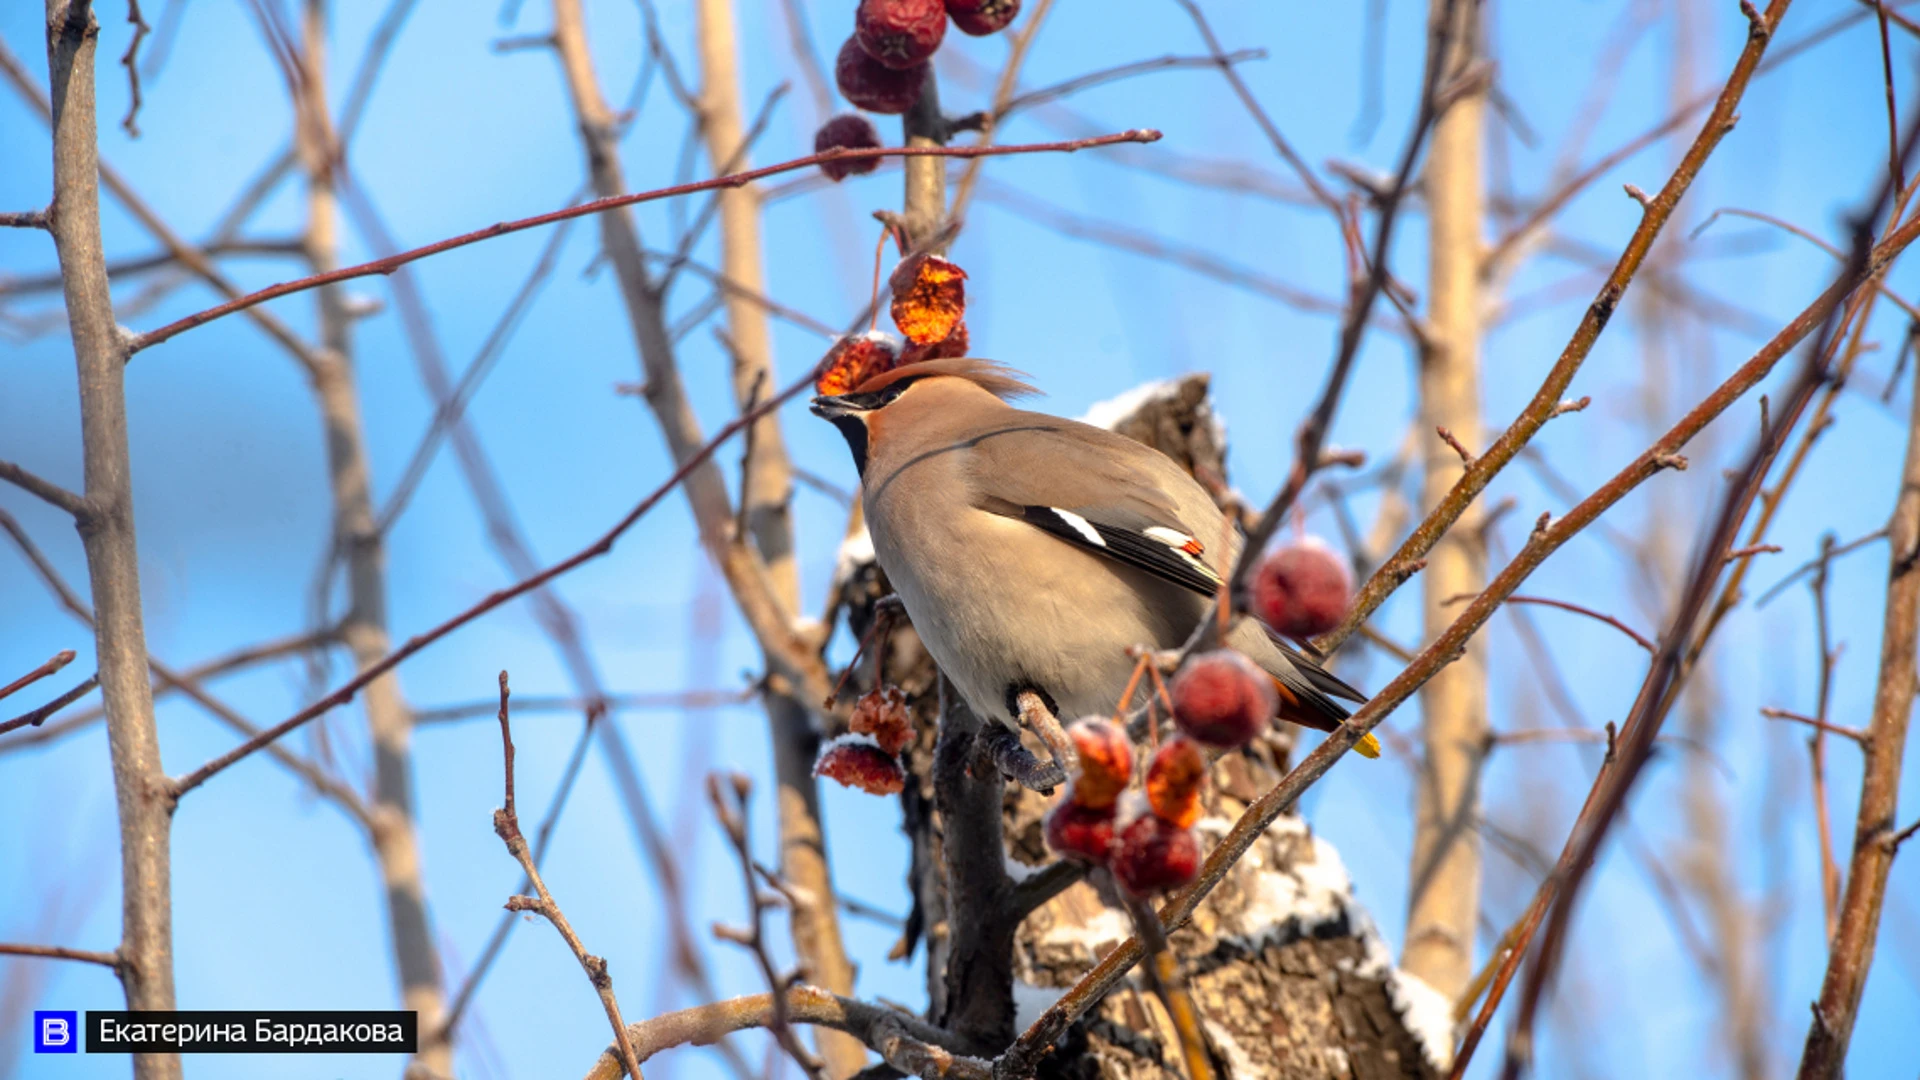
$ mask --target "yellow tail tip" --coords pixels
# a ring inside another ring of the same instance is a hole
[[[1376,737],[1371,733],[1366,733],[1357,740],[1353,749],[1362,756],[1369,759],[1378,759],[1381,754],[1381,746]]]

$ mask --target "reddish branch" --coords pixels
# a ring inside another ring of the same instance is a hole
[[[1476,631],[1543,561],[1648,479],[1664,470],[1662,463],[1770,373],[1780,360],[1835,312],[1843,300],[1920,237],[1919,219],[1904,223],[1873,248],[1871,254],[1826,291],[1632,463],[1562,516],[1535,531],[1516,556],[1448,629],[1272,789],[1255,801],[1205,862],[1196,882],[1171,898],[1159,911],[1164,924],[1177,929],[1267,826],[1296,801],[1362,735],[1369,732],[1457,654]],[[1142,955],[1138,938],[1131,938],[1104,959],[1026,1031],[1002,1060],[1000,1067],[1013,1076],[1029,1070],[1072,1021],[1099,1002]],[[1519,961],[1518,949],[1502,970],[1455,1067],[1457,1076]],[[1534,904],[1542,915],[1557,886],[1558,876],[1545,883]],[[1522,931],[1521,940],[1530,940],[1538,919]]]
[[[1902,834],[1895,833],[1897,802],[1907,732],[1916,689],[1916,646],[1920,641],[1920,395],[1915,394],[1906,459],[1889,530],[1891,546],[1879,676],[1870,723],[1861,741],[1865,762],[1853,850],[1823,986],[1813,1014],[1798,1075],[1804,1080],[1840,1076],[1873,955],[1889,871]]]
[[[1515,595],[1507,598],[1506,602],[1518,604],[1532,604],[1551,607],[1582,615],[1613,627],[1630,638],[1638,645],[1650,653],[1655,652],[1655,645],[1644,636],[1627,625],[1618,618],[1571,602],[1543,597]],[[1473,598],[1469,595],[1451,597],[1445,602],[1452,603]]]
[[[130,339],[129,354],[165,341],[187,330],[279,297],[359,277],[387,274],[419,259],[503,235],[626,206],[710,190],[741,186],[771,175],[842,160],[894,157],[977,157],[1049,152],[1066,152],[1125,143],[1151,143],[1161,138],[1160,132],[1149,129],[1134,129],[1108,135],[1053,143],[968,147],[931,147],[839,148],[773,165],[681,185],[601,199],[526,218],[496,224],[384,258],[274,285],[188,316]]]
[[[0,688],[0,699],[3,699],[40,680],[58,672],[72,662],[76,655],[73,650],[63,650],[32,670],[6,685]],[[0,726],[0,732],[5,732],[6,728]]]
[[[0,943],[0,955],[69,960],[97,964],[118,970],[121,962],[117,953],[83,950],[54,946]]]
[[[1665,185],[1648,201],[1639,225],[1571,338],[1531,401],[1501,435],[1467,467],[1457,484],[1361,589],[1342,624],[1314,642],[1323,652],[1331,652],[1355,632],[1405,578],[1407,566],[1426,555],[1478,495],[1556,413],[1572,381],[1587,358],[1673,212],[1722,138],[1732,129],[1740,101],[1790,0],[1774,0],[1764,17],[1752,23],[1747,42],[1699,132]]]

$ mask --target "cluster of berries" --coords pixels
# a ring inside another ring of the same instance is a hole
[[[1206,749],[1226,750],[1245,745],[1266,729],[1279,704],[1270,677],[1237,651],[1225,648],[1191,658],[1170,684],[1174,719],[1180,734],[1166,741],[1151,757],[1142,783],[1144,800],[1122,800],[1132,776],[1132,750],[1124,729],[1103,717],[1078,721],[1070,729],[1081,762],[1066,799],[1050,813],[1045,826],[1048,843],[1057,853],[1108,867],[1122,887],[1139,896],[1179,887],[1194,879],[1201,855],[1193,827],[1201,812],[1201,791],[1208,768]]]
[[[898,686],[889,686],[866,693],[856,704],[849,725],[849,733],[833,739],[823,747],[815,763],[814,774],[877,795],[899,794],[905,787],[906,771],[898,756],[912,740],[913,730],[904,692]]]
[[[835,79],[840,92],[855,107],[879,114],[905,114],[918,100],[927,75],[929,61],[942,42],[948,22],[969,35],[982,36],[1002,31],[1020,11],[1020,0],[861,0],[856,11],[855,30],[842,46],[835,62]],[[815,153],[837,148],[876,148],[882,145],[878,133],[866,118],[853,113],[833,117],[815,133]],[[865,174],[878,166],[875,158],[823,163],[822,170],[836,181],[850,174]]]

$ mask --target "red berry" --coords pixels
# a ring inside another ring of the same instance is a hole
[[[841,339],[834,347],[832,360],[816,381],[816,393],[828,396],[844,394],[852,391],[867,380],[899,365],[899,346],[887,334],[871,334]]]
[[[983,36],[1003,30],[1018,15],[1021,5],[1019,0],[945,0],[946,11],[958,29],[972,36]]]
[[[836,82],[843,96],[856,107],[880,114],[898,114],[906,112],[918,99],[926,72],[925,62],[905,70],[891,69],[869,56],[855,38],[849,38],[839,52],[835,67]]]
[[[1061,855],[1095,863],[1104,863],[1112,850],[1114,838],[1114,811],[1111,806],[1100,808],[1089,807],[1069,798],[1054,808],[1046,817],[1045,833],[1048,846]]]
[[[861,0],[857,9],[855,36],[861,47],[870,56],[891,69],[904,70],[917,68],[937,51],[945,32],[947,20],[942,0]]]
[[[1110,813],[1120,794],[1130,784],[1132,769],[1132,747],[1125,732],[1119,725],[1103,718],[1088,718],[1075,723],[1067,730],[1075,745],[1079,760],[1079,774],[1074,778],[1071,799],[1084,807],[1100,809]]]
[[[1200,861],[1198,840],[1191,829],[1173,824],[1151,814],[1145,814],[1135,820],[1123,831],[1114,848],[1110,865],[1121,885],[1134,895],[1144,895],[1180,887],[1192,881],[1197,873]]]
[[[905,788],[905,771],[897,759],[870,743],[851,736],[842,736],[824,747],[814,767],[815,776],[831,779],[845,786],[858,788],[872,794],[880,795],[897,794]]]
[[[842,114],[829,119],[816,133],[814,141],[815,154],[839,148],[868,149],[882,147],[881,139],[873,124],[864,117],[856,114]],[[819,167],[831,179],[837,182],[849,175],[861,175],[873,172],[878,167],[879,159],[870,157],[823,162]]]
[[[1199,744],[1190,739],[1177,737],[1165,742],[1151,759],[1144,782],[1145,793],[1153,814],[1172,825],[1188,827],[1198,821],[1201,811],[1201,788],[1207,772],[1207,762]]]
[[[956,324],[944,339],[926,344],[908,344],[901,354],[900,365],[928,360],[967,357],[970,349],[970,338],[965,322],[961,321]]]
[[[1222,749],[1243,746],[1265,730],[1279,709],[1272,678],[1236,650],[1222,649],[1192,657],[1175,676],[1170,686],[1175,722],[1183,732],[1202,743]]]
[[[913,733],[904,693],[898,686],[888,686],[865,694],[856,704],[849,722],[849,731],[871,736],[885,754],[897,756],[912,739]]]
[[[1351,603],[1352,577],[1346,561],[1319,540],[1310,537],[1300,544],[1280,549],[1268,557],[1257,570],[1254,583],[1254,603],[1256,614],[1279,634],[1302,639],[1326,632],[1337,625]]]

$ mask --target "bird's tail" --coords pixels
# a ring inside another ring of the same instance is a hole
[[[1246,618],[1229,636],[1230,642],[1269,673],[1281,701],[1280,719],[1329,733],[1338,730],[1351,712],[1340,700],[1364,703],[1368,697],[1331,673],[1310,658],[1292,648],[1255,620]],[[1358,739],[1353,748],[1365,758],[1379,758],[1381,750],[1377,739],[1370,731]]]

